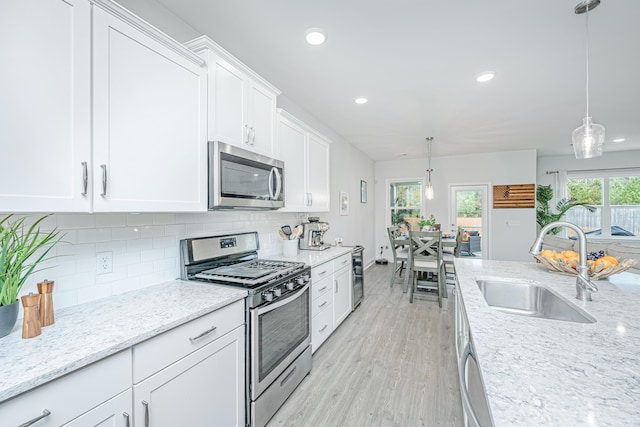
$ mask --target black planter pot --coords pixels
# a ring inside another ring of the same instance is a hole
[[[19,303],[17,299],[14,303],[6,306],[0,306],[0,338],[7,335],[11,332],[15,325],[17,320],[19,309]]]

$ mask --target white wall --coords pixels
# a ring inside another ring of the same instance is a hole
[[[490,153],[432,158],[433,173],[432,178],[435,194],[434,201],[427,201],[426,216],[433,214],[446,230],[450,214],[449,186],[453,184],[489,184],[489,198],[491,198],[492,185],[519,184],[534,184],[536,177],[536,150],[531,150]],[[488,237],[489,253],[482,256],[493,259],[531,261],[531,256],[527,253],[535,237],[536,230],[535,217],[535,209],[492,209],[492,201],[489,200],[490,221]],[[378,253],[380,246],[387,246],[388,239],[386,232],[385,214],[388,209],[386,205],[386,180],[403,178],[424,177],[427,164],[427,159],[418,159],[396,160],[377,162],[375,172],[376,218],[375,230],[376,236],[375,244]],[[384,255],[390,259],[391,255],[388,250]],[[515,223],[520,225],[507,225],[507,221]]]

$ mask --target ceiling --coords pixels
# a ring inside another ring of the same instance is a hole
[[[571,132],[581,124],[586,112],[586,16],[573,13],[578,0],[539,0],[530,2],[506,0],[461,1],[409,0],[268,0],[157,0],[200,33],[206,34],[281,90],[283,94],[375,160],[426,156],[426,136],[434,136],[433,156],[526,149],[537,149],[539,155],[572,155]],[[594,121],[607,127],[605,152],[640,149],[640,24],[640,0],[604,0],[589,16],[590,64],[590,109]],[[303,40],[306,29],[313,27],[323,28],[329,37],[322,46],[310,46]],[[476,76],[487,69],[496,72],[496,78],[487,84],[476,83]],[[364,94],[370,101],[364,105],[355,105],[354,98]],[[626,142],[615,143],[611,140],[624,137]]]

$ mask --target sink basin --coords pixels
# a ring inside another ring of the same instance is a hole
[[[478,285],[488,305],[497,310],[518,315],[582,323],[595,323],[596,319],[545,287],[530,283],[489,280],[476,280]]]

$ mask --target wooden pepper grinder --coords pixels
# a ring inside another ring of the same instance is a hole
[[[41,296],[39,309],[39,313],[40,323],[42,327],[48,326],[54,324],[54,312],[52,294],[53,288],[55,281],[49,281],[45,279],[43,282],[37,283],[38,292]]]
[[[39,318],[38,306],[41,296],[40,294],[35,294],[31,293],[28,295],[20,297],[24,308],[24,313],[22,333],[22,338],[25,339],[37,336],[41,334],[40,317]]]

